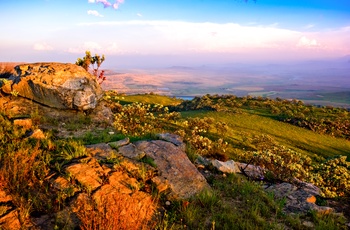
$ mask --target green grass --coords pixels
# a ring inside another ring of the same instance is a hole
[[[314,223],[316,229],[341,229],[345,222],[343,217],[334,215],[320,215],[313,212],[305,215],[289,215],[283,212],[283,208],[285,204],[285,199],[276,200],[272,194],[267,193],[261,188],[261,184],[248,181],[244,177],[233,174],[230,174],[226,177],[214,177],[211,181],[212,190],[203,191],[191,199],[189,203],[183,202],[175,202],[170,206],[166,212],[165,218],[160,222],[160,226],[165,223],[173,228],[157,228],[160,229],[221,229],[225,230],[244,229],[306,229],[302,224],[304,220],[308,220]]]
[[[315,229],[341,229],[345,227],[343,217],[339,215],[321,215],[311,212],[305,215],[287,215],[282,211],[286,200],[275,200],[272,194],[266,193],[262,188],[260,183],[252,182],[241,176],[229,174],[225,177],[212,172],[214,176],[210,177],[208,181],[212,188],[199,194],[188,201],[172,201],[170,206],[164,205],[165,214],[161,217],[155,229],[304,229],[303,220],[309,220],[315,225]],[[87,126],[92,129],[79,139],[49,140],[36,141],[29,139],[23,139],[25,135],[24,131],[17,127],[13,127],[12,122],[0,114],[0,158],[2,162],[0,169],[3,175],[7,175],[5,183],[8,189],[17,200],[17,206],[28,205],[28,210],[39,211],[49,213],[61,208],[53,202],[60,194],[47,194],[47,182],[42,183],[50,171],[54,170],[60,173],[63,165],[73,160],[87,155],[83,144],[105,143],[122,139],[127,137],[120,133],[111,134],[107,132],[115,129],[109,126],[103,130],[94,130],[94,122],[85,116],[76,116],[70,123],[66,122],[69,129],[74,130]],[[232,108],[231,112],[206,111],[202,110],[181,112],[181,120],[168,120],[159,129],[170,132],[180,129],[186,129],[182,121],[197,117],[201,118],[208,117],[214,120],[208,132],[202,134],[214,141],[222,138],[229,143],[230,147],[227,152],[229,158],[236,160],[240,154],[248,154],[248,150],[256,150],[252,140],[256,136],[267,135],[279,144],[311,157],[316,160],[337,155],[345,155],[350,156],[350,141],[321,134],[280,121],[265,107],[243,106],[239,108]],[[176,105],[181,100],[158,95],[143,95],[123,96],[115,94],[111,94],[108,99],[113,103],[119,101],[123,104],[138,102],[149,104],[161,104],[165,106]],[[129,136],[131,142],[147,139],[156,139],[155,133],[151,132],[142,136]],[[187,153],[192,162],[197,158],[197,151],[188,144]],[[218,122],[224,122],[229,128],[225,131],[219,132],[216,127]],[[145,157],[140,161],[156,168],[155,162],[150,158]],[[103,162],[117,164],[121,161],[115,156]],[[138,177],[146,182],[146,164]],[[337,116],[336,114],[319,111],[319,116]],[[34,202],[30,203],[28,197],[40,197]],[[269,139],[263,140],[269,146]],[[27,158],[33,155],[32,162]],[[157,124],[162,120],[156,120]],[[131,125],[127,122],[126,127]],[[38,115],[34,113],[33,118]],[[194,135],[190,136],[193,140]],[[24,163],[27,167],[23,168]]]
[[[340,138],[336,138],[326,135],[322,135],[309,130],[286,123],[274,120],[274,119],[264,116],[257,115],[249,113],[231,113],[217,112],[195,111],[191,111],[189,112],[182,112],[182,117],[186,118],[191,117],[211,117],[215,119],[215,121],[221,121],[228,124],[229,128],[225,135],[225,138],[231,141],[234,146],[238,147],[246,147],[241,144],[245,141],[242,139],[248,135],[257,135],[266,134],[270,136],[280,144],[299,152],[306,154],[313,158],[317,156],[321,156],[326,158],[337,155],[345,155],[350,157],[350,141]],[[215,132],[215,129],[210,131]]]
[[[134,95],[122,96],[118,96],[118,99],[117,99],[121,104],[125,104],[137,102],[148,104],[160,104],[165,106],[176,105],[180,103],[181,103],[182,100],[161,95],[149,94],[145,94],[147,95]]]

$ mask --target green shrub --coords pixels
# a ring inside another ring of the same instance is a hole
[[[133,103],[124,105],[119,112],[115,114],[114,125],[116,129],[123,134],[128,135],[138,136],[142,136],[148,134],[161,130],[165,125],[174,121],[179,118],[180,114],[176,112],[169,113],[169,109],[168,108],[158,104],[154,105],[139,103]]]
[[[291,181],[295,178],[302,180],[308,179],[312,166],[311,167],[312,159],[292,150],[281,146],[278,147],[274,147],[271,149],[253,152],[252,160],[252,164],[260,166],[265,169],[269,171],[269,176],[276,180]]]
[[[325,197],[332,198],[340,196],[350,196],[350,162],[346,161],[347,157],[345,156],[339,156],[328,160],[324,163],[317,165],[315,168],[311,178],[310,177],[310,182],[321,188],[322,194]]]

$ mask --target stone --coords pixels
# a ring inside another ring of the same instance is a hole
[[[224,162],[220,161],[215,159],[211,161],[212,165],[219,171],[223,173],[239,173],[240,171],[240,170],[237,165],[233,160],[231,160]]]
[[[265,170],[259,166],[237,162],[236,163],[237,165],[240,170],[240,172],[242,172],[241,170],[243,170],[245,174],[249,177],[253,179],[257,179],[259,180],[263,179],[265,174]]]
[[[40,129],[35,129],[31,135],[30,134],[30,138],[32,138],[40,140],[41,139],[45,139],[46,137],[42,130]]]
[[[32,128],[33,124],[32,119],[28,119],[30,118],[26,119],[15,119],[13,122],[15,126],[19,126],[24,128],[22,129],[28,130]]]
[[[9,78],[10,86],[2,87],[2,92],[9,94],[12,92],[18,92],[18,95],[40,103],[53,108],[66,109],[89,110],[95,108],[99,99],[101,98],[103,92],[95,77],[86,71],[81,67],[74,64],[66,63],[34,63],[30,64],[22,64],[15,67],[17,74],[12,76]]]
[[[126,173],[120,172],[114,172],[109,175],[109,184],[120,193],[130,194],[134,191],[132,190],[139,190],[139,186],[140,188],[138,181],[134,178],[130,178]]]
[[[315,228],[315,226],[313,222],[309,221],[303,221],[302,224],[304,226],[311,229]]]
[[[211,160],[201,156],[198,156],[196,160],[195,161],[196,164],[201,165],[208,167],[211,163]]]
[[[0,203],[6,203],[12,201],[12,200],[11,196],[7,194],[4,190],[0,189]]]
[[[145,156],[145,153],[137,148],[133,143],[118,148],[118,152],[124,156],[130,158],[130,159],[134,159],[138,160],[141,159]]]
[[[65,168],[65,171],[70,174],[72,178],[76,180],[88,190],[93,191],[102,185],[101,183],[103,179],[102,179],[105,175],[104,176],[104,171],[95,158],[87,158],[85,159],[86,163],[77,163],[70,165]]]
[[[5,229],[18,230],[23,229],[20,223],[18,216],[18,210],[16,209],[14,210],[13,210],[8,213],[0,218],[0,227],[1,229]]]
[[[92,122],[97,123],[103,123],[112,126],[114,119],[114,115],[110,107],[109,107],[107,102],[103,101],[102,101],[100,102],[99,102],[95,108],[96,109],[93,109],[89,115],[91,118]],[[113,132],[109,132],[110,135]]]
[[[169,196],[175,198],[180,198],[185,199],[190,197],[196,194],[205,189],[210,189],[210,187],[203,176],[191,162],[184,151],[179,147],[172,143],[161,140],[153,140],[151,141],[140,141],[135,143],[135,145],[140,151],[144,152],[147,156],[152,158],[157,166],[157,171],[158,169],[160,179],[168,182],[170,191]]]
[[[162,140],[164,140],[170,142],[179,147],[184,151],[186,150],[186,146],[184,142],[183,141],[182,137],[179,136],[175,134],[169,133],[163,133],[155,135]]]
[[[308,183],[302,183],[297,186],[296,185],[284,182],[280,184],[275,184],[265,189],[268,192],[272,192],[277,199],[281,199],[286,198],[286,204],[284,210],[287,213],[306,213],[312,210],[325,214],[333,211],[333,209],[329,207],[321,206],[316,205],[316,198],[315,196],[319,195],[319,188],[313,185],[312,186]],[[313,189],[311,188],[316,187]]]
[[[99,160],[105,160],[116,156],[117,152],[117,151],[111,148],[109,144],[103,143],[99,143],[101,144],[88,145],[87,144],[86,149],[90,155],[94,157]]]
[[[115,149],[119,149],[118,148],[129,144],[130,142],[130,140],[127,136],[127,138],[117,141],[113,142],[109,142],[108,145]]]

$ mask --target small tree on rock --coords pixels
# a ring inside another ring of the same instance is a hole
[[[95,56],[92,56],[90,51],[86,51],[85,54],[86,55],[82,58],[78,58],[75,64],[79,66],[81,66],[87,71],[91,72],[96,77],[99,84],[102,84],[103,81],[107,79],[106,78],[104,75],[104,70],[100,71],[99,70],[99,69],[101,65],[104,61],[105,60],[105,56],[103,54],[102,56],[95,54]]]

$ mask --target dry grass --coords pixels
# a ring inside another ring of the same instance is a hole
[[[39,178],[42,177],[37,173],[46,174],[47,169],[38,158],[39,158],[42,153],[38,145],[32,149],[23,148],[9,154],[6,157],[2,158],[2,163],[0,169],[0,179],[1,183],[7,192],[11,195],[14,205],[19,208],[19,219],[22,224],[26,224],[28,221],[30,213],[34,207],[36,209],[43,206],[41,205],[49,200],[48,195],[39,192],[42,182]]]
[[[155,204],[151,197],[143,195],[140,196],[141,192],[137,192],[132,195],[117,193],[111,195],[100,197],[98,200],[86,195],[79,198],[76,204],[77,210],[77,215],[81,222],[80,228],[84,230],[95,230],[99,229],[110,230],[116,229],[123,230],[141,230],[152,229],[155,223],[152,219],[155,208]]]

